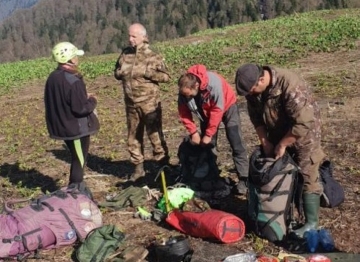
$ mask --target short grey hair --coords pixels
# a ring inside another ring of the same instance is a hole
[[[137,27],[139,34],[141,34],[143,36],[147,36],[147,32],[146,28],[141,24],[139,23],[135,23],[129,26],[131,27],[128,28],[135,26]]]
[[[147,36],[147,31],[145,27],[143,26],[141,26],[141,28],[140,32],[143,36]]]

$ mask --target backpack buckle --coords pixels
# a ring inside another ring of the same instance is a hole
[[[17,235],[14,237],[14,241],[18,242],[22,242],[22,236],[21,235]]]

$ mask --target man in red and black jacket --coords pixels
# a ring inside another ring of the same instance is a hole
[[[204,65],[199,64],[190,67],[178,80],[179,91],[178,106],[179,115],[181,120],[191,137],[192,144],[208,145],[211,143],[216,145],[217,133],[220,123],[223,122],[225,126],[226,135],[232,149],[232,154],[239,181],[237,188],[238,193],[242,194],[246,194],[246,182],[248,175],[248,167],[249,167],[246,147],[243,140],[240,124],[240,117],[238,107],[236,103],[236,94],[228,82],[221,76],[214,72],[208,71]],[[200,122],[200,129],[201,133],[198,132],[197,127],[193,119],[193,114],[199,118]]]

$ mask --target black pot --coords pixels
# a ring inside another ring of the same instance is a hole
[[[168,241],[166,241],[165,245],[161,245],[159,244],[155,246],[155,250],[157,259],[158,262],[182,262],[185,256],[190,250],[190,245],[188,239],[182,236],[176,236],[174,237],[170,237]]]

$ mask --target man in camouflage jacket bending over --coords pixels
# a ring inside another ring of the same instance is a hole
[[[164,138],[162,130],[162,114],[159,85],[160,82],[167,82],[171,79],[166,68],[162,57],[152,51],[149,47],[147,33],[145,28],[142,24],[135,23],[130,26],[128,30],[129,36],[129,46],[123,50],[115,66],[114,75],[117,80],[121,80],[124,92],[126,111],[128,134],[128,149],[130,153],[132,163],[135,164],[135,171],[131,176],[130,180],[134,181],[141,177],[146,176],[143,165],[144,159],[144,132],[145,128],[153,148],[153,152],[154,160],[163,164],[168,162],[168,150]]]
[[[300,172],[304,181],[304,190],[303,199],[306,224],[294,233],[302,238],[305,232],[318,227],[318,218],[320,203],[320,197],[323,189],[319,177],[319,166],[325,156],[321,147],[321,130],[320,111],[318,105],[314,99],[308,84],[298,75],[288,70],[266,66],[261,67],[255,64],[246,64],[238,68],[236,75],[236,87],[238,94],[246,97],[250,119],[254,126],[265,154],[269,157],[279,158],[283,156],[286,150],[293,155],[295,161],[301,169]]]

